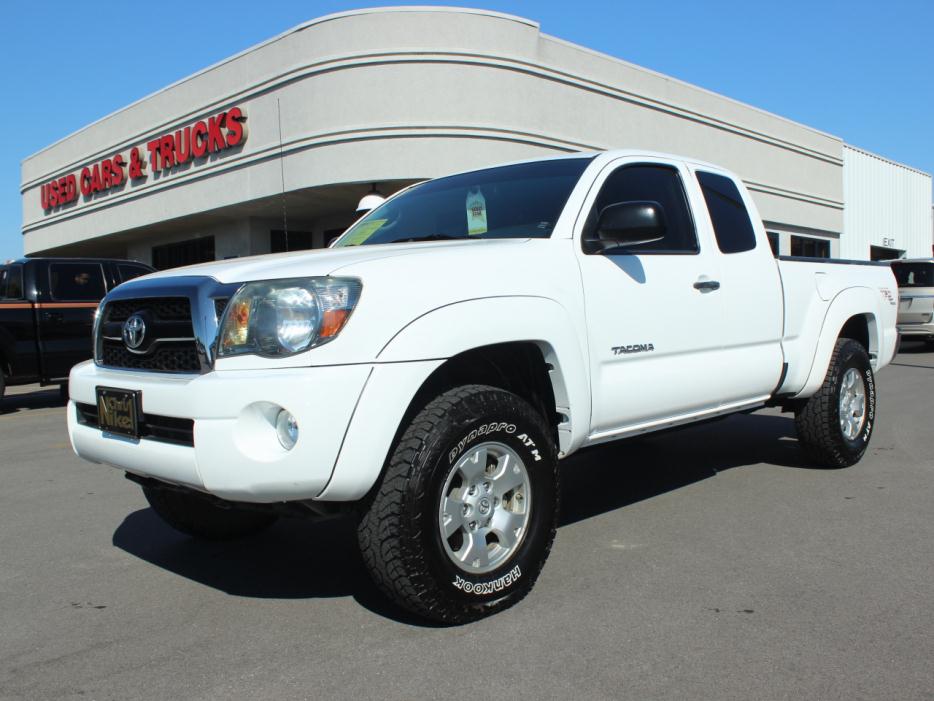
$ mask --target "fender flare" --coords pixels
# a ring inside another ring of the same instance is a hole
[[[875,310],[878,308],[878,297],[870,287],[852,287],[841,291],[831,300],[823,321],[809,373],[804,385],[795,395],[796,398],[807,398],[816,392],[824,381],[836,342],[847,321],[856,316],[867,316],[869,343],[867,351],[871,357],[879,358],[882,335],[881,321]],[[873,369],[878,367],[877,361],[873,359]]]
[[[546,363],[552,366],[550,374],[558,412],[569,418],[558,428],[562,452],[567,453],[579,446],[589,433],[591,405],[589,377],[577,334],[568,311],[555,301],[544,297],[510,296],[467,300],[437,308],[411,321],[387,341],[377,356],[373,372],[360,396],[335,465],[330,482],[316,498],[321,500],[348,501],[362,498],[377,480],[409,404],[428,377],[449,358],[479,347],[516,341],[533,342],[541,349]]]

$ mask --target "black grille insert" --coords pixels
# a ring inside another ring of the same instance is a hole
[[[145,298],[133,300],[119,300],[108,303],[106,311],[106,317],[108,321],[125,321],[134,313],[147,312],[153,316],[156,321],[185,321],[190,322],[191,318],[190,301],[186,298]]]
[[[183,297],[166,297],[117,300],[107,303],[100,328],[99,353],[98,363],[109,367],[158,372],[196,373],[202,371],[201,361],[194,336],[190,300]],[[134,313],[144,320],[145,330],[142,341],[138,348],[131,350],[125,344],[122,336],[124,324]]]
[[[194,446],[193,428],[194,421],[190,419],[184,419],[153,414],[142,414],[139,423],[140,437],[144,439],[192,447]],[[99,429],[98,410],[96,405],[76,402],[77,418],[79,424]]]
[[[147,354],[137,354],[129,352],[122,342],[104,339],[102,343],[101,364],[110,367],[162,372],[194,373],[200,371],[200,362],[194,341],[170,342],[158,343]]]

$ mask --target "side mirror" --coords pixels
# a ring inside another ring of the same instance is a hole
[[[588,253],[594,253],[616,247],[629,246],[659,241],[664,238],[667,227],[663,208],[659,203],[651,201],[628,201],[609,205],[600,212],[596,228],[596,238],[588,241]]]

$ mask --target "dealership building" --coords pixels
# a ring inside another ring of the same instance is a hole
[[[751,190],[777,253],[861,259],[932,255],[931,176],[849,145],[837,137],[641,67],[541,33],[534,21],[487,11],[443,8],[383,8],[349,12],[313,20],[182,80],[81,129],[24,160],[22,167],[24,252],[29,255],[90,255],[134,258],[163,268],[201,261],[325,246],[355,219],[359,201],[373,190],[386,195],[422,179],[509,161],[580,151],[627,148],[674,153],[718,163],[736,172]]]

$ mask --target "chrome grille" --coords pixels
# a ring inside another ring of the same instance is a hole
[[[227,303],[240,287],[240,283],[222,283],[208,276],[175,276],[134,280],[120,286],[107,295],[95,323],[95,360],[98,365],[114,368],[151,372],[182,373],[207,373],[213,369],[217,328]],[[127,340],[138,345],[130,347],[123,337],[124,327],[135,314],[145,323],[134,322],[127,327]]]
[[[218,323],[220,323],[227,305],[230,299],[224,298],[215,298],[214,301],[215,308],[215,312]]]

